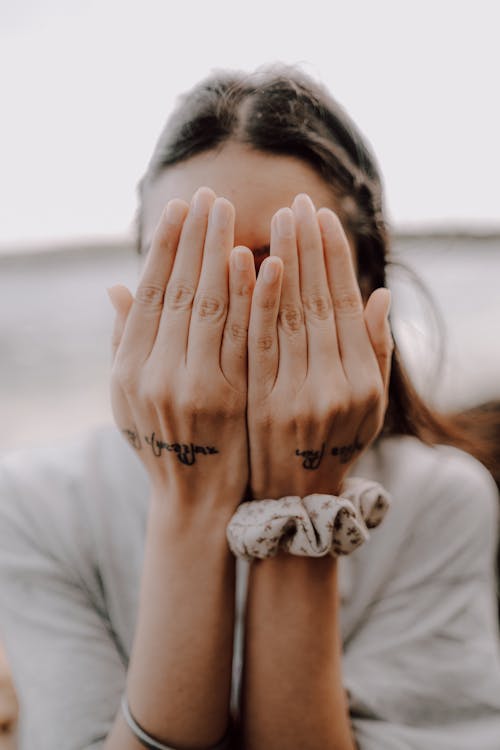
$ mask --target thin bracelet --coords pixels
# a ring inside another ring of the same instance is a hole
[[[159,742],[146,733],[137,723],[130,712],[126,692],[122,694],[121,707],[123,715],[128,726],[136,738],[140,741],[142,745],[150,750],[179,750]],[[217,744],[206,749],[208,750],[229,750],[232,738],[232,725],[230,721],[229,726],[222,740]],[[186,747],[182,750],[188,750]]]

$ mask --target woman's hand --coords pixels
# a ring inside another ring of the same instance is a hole
[[[251,251],[247,248],[234,248],[234,207],[227,199],[219,198],[209,188],[199,188],[189,206],[179,199],[169,201],[156,230],[134,299],[126,287],[114,286],[109,293],[117,314],[113,338],[113,361],[111,381],[111,403],[116,424],[138,454],[148,472],[154,492],[163,499],[169,496],[196,499],[209,496],[225,509],[234,509],[242,495],[248,481],[248,453],[245,417],[247,394],[247,332],[255,273]]]
[[[248,422],[252,495],[255,499],[278,498],[287,495],[305,496],[312,493],[339,494],[342,482],[351,465],[375,438],[381,429],[387,404],[392,342],[387,317],[391,294],[385,289],[374,290],[364,309],[348,242],[339,220],[333,211],[323,208],[317,212],[308,196],[300,194],[291,208],[282,208],[274,215],[271,225],[271,257],[263,263],[253,295],[249,332]],[[266,270],[269,266],[277,270],[276,280],[266,282]]]

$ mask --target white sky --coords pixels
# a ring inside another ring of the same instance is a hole
[[[263,63],[278,60],[303,64],[306,71],[324,81],[367,136],[383,169],[390,220],[396,226],[500,227],[500,46],[498,39],[500,4],[497,0],[352,0],[336,1],[226,0],[179,2],[149,0],[0,0],[0,248],[127,234],[136,206],[135,190],[165,118],[178,95],[216,67],[236,67],[250,70]]]

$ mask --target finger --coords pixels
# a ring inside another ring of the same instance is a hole
[[[233,204],[225,198],[219,197],[214,201],[210,213],[203,251],[202,265],[194,300],[188,335],[187,361],[195,367],[210,367],[219,369],[223,333],[228,310],[229,297],[228,282],[228,270],[229,256],[234,244],[234,222],[235,214]]]
[[[134,423],[131,409],[116,372],[113,366],[110,384],[110,399],[113,414],[117,425],[129,442],[137,445],[138,441],[137,430]],[[114,364],[128,315],[133,303],[133,297],[130,291],[122,285],[116,285],[106,290],[116,313],[111,342],[112,364]],[[132,442],[132,435],[136,436]]]
[[[133,297],[130,291],[124,285],[116,285],[106,290],[116,313],[111,340],[112,361],[114,361],[123,333],[124,327],[133,302]]]
[[[273,217],[271,224],[271,230],[270,251],[271,255],[281,258],[283,265],[283,276],[278,319],[279,365],[278,378],[281,371],[289,376],[293,375],[299,384],[303,382],[307,372],[307,338],[300,289],[299,261],[298,257],[294,215],[290,208],[282,208]]]
[[[382,428],[385,414],[389,400],[390,373],[393,347],[393,341],[388,320],[391,298],[390,290],[383,288],[378,288],[371,294],[365,307],[364,316],[366,326],[372,347],[375,354],[383,385],[383,398],[372,407],[364,417],[357,433],[359,442],[365,446],[374,440]]]
[[[224,329],[221,351],[221,369],[228,382],[240,391],[245,391],[247,383],[247,364],[248,330],[253,289],[255,285],[255,269],[253,255],[250,249],[245,247],[237,247],[232,250],[229,267],[229,307]]]
[[[391,294],[389,290],[384,288],[378,288],[371,294],[366,305],[364,313],[364,317],[370,340],[376,357],[383,383],[384,391],[387,397],[389,385],[392,353],[393,349],[393,342],[388,319],[391,301]]]
[[[164,303],[155,344],[156,353],[162,359],[168,354],[168,361],[174,363],[186,360],[189,327],[194,299],[200,273],[209,213],[216,196],[210,188],[202,187],[195,192],[190,205],[188,214],[182,228],[174,264],[166,287]]]
[[[334,212],[326,208],[321,208],[317,214],[323,241],[328,282],[333,304],[339,351],[346,376],[351,380],[362,370],[376,365],[376,360],[370,342],[364,319],[362,297],[357,280],[350,249],[346,236],[340,221]]]
[[[299,194],[295,199],[292,206],[296,221],[297,239],[299,262],[301,295],[304,312],[307,337],[308,359],[308,369],[317,373],[329,371],[336,366],[340,367],[339,353],[336,337],[336,331],[331,298],[325,264],[322,238],[314,205],[311,199],[305,194]]]
[[[252,299],[248,340],[248,386],[249,398],[256,402],[268,396],[274,385],[278,371],[279,359],[279,348],[277,330],[277,322],[280,300],[281,285],[283,272],[283,264],[280,258],[270,256],[264,261],[259,272]]]
[[[157,333],[162,310],[165,290],[173,265],[180,233],[188,207],[184,201],[175,198],[167,204],[155,231],[152,242],[125,326],[122,336],[120,350],[124,356],[131,357],[140,363],[146,360],[152,350]]]

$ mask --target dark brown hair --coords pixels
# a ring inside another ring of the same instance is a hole
[[[382,180],[376,160],[366,140],[345,111],[324,87],[293,66],[277,64],[263,67],[251,74],[234,71],[216,71],[183,96],[161,133],[146,171],[139,184],[139,211],[137,217],[137,248],[142,253],[141,206],[145,189],[163,170],[192,156],[218,147],[229,141],[245,144],[259,151],[299,157],[312,166],[330,186],[343,226],[354,241],[357,254],[360,286],[365,300],[375,288],[386,286],[386,271],[390,258],[390,238],[385,216]],[[470,452],[489,467],[491,463],[491,450],[487,441],[468,433],[465,423],[431,409],[418,394],[405,370],[397,346],[395,346],[390,380],[389,401],[383,434],[413,435],[427,443],[449,443]]]

